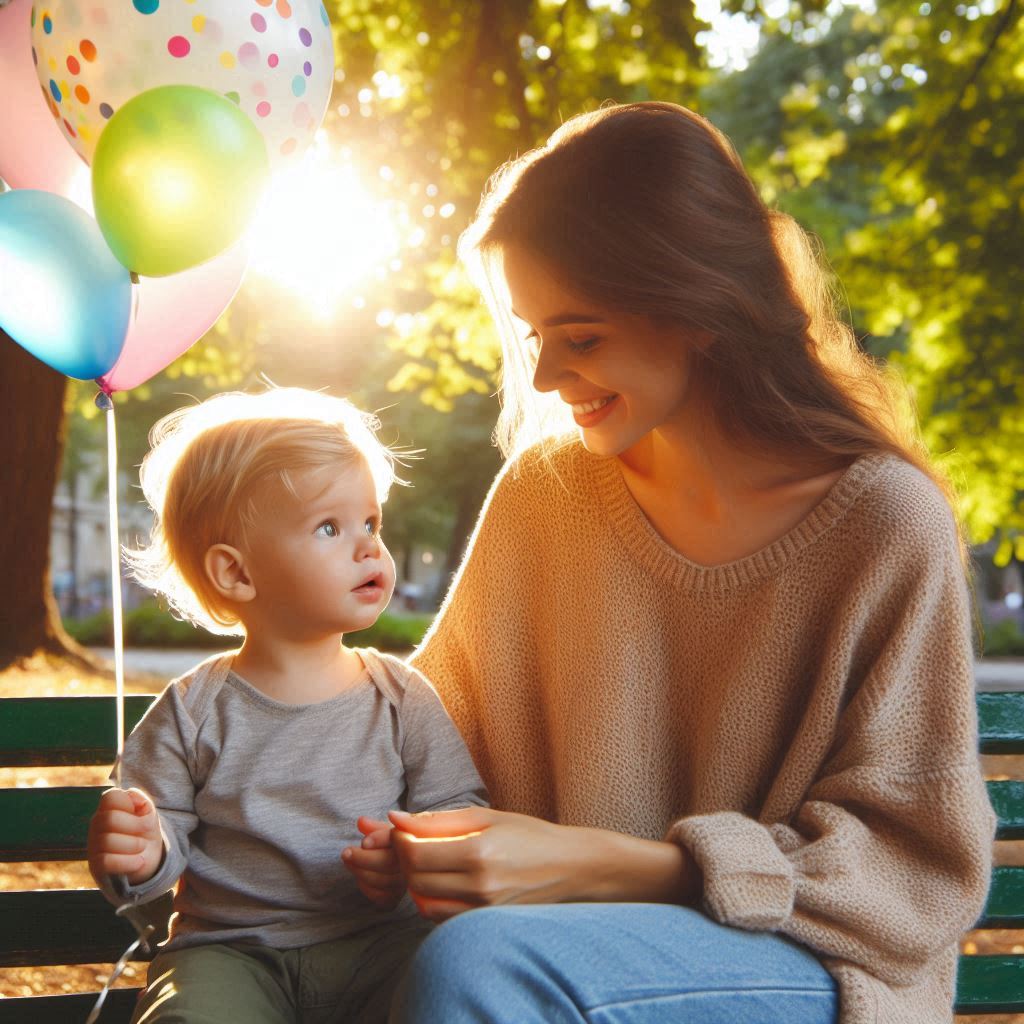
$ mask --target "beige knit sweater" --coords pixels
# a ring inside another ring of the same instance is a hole
[[[589,455],[577,441],[546,462],[532,452],[505,467],[491,490],[461,569],[434,626],[412,660],[434,683],[465,738],[496,806],[571,825],[598,827],[685,845],[704,873],[703,908],[717,922],[787,935],[813,949],[841,986],[841,1024],[927,1024],[951,1021],[958,936],[978,918],[987,888],[994,820],[979,771],[967,593],[951,514],[932,482],[895,456],[873,455],[856,460],[804,522],[763,550],[725,566],[703,567],[686,560],[660,538],[630,495],[615,460]]]

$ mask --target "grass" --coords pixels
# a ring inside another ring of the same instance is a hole
[[[29,696],[98,695],[114,693],[114,682],[108,674],[70,667],[64,662],[41,656],[22,665],[0,671],[0,697]],[[78,966],[9,968],[0,969],[0,998],[22,995],[90,991],[98,989],[106,980],[111,964],[77,965]],[[0,864],[0,889],[8,891],[34,889],[90,888],[94,885],[83,862]],[[106,768],[0,768],[0,787],[104,784],[108,773]],[[972,954],[1024,953],[1024,933],[1013,931],[982,931],[969,933],[963,941],[963,951]],[[986,777],[1024,779],[1024,756],[988,756],[981,758]],[[994,863],[1024,865],[1024,842],[1003,842],[995,844]],[[159,677],[135,674],[126,679],[126,692],[151,693],[160,691],[167,681]],[[1024,1014],[958,1018],[962,1024],[985,1021],[989,1024],[1024,1024]],[[134,987],[144,983],[145,964],[130,965],[117,986]]]

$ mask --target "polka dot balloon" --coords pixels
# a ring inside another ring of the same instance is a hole
[[[37,0],[31,12],[33,56],[47,106],[71,146],[89,164],[104,125],[122,105],[143,91],[162,85],[193,85],[214,90],[238,105],[251,119],[265,138],[272,169],[292,162],[308,147],[326,109],[334,76],[334,54],[330,22],[322,0]]]

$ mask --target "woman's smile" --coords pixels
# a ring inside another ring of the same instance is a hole
[[[593,427],[605,419],[613,411],[619,398],[618,394],[614,394],[590,401],[570,403],[574,419],[577,425],[584,428]]]

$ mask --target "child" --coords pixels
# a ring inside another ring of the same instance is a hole
[[[135,1021],[384,1021],[395,981],[428,928],[406,895],[399,903],[392,878],[354,880],[341,863],[342,848],[361,839],[359,821],[386,818],[388,809],[428,810],[485,804],[485,791],[461,739],[426,679],[394,657],[343,645],[343,634],[368,628],[385,608],[394,590],[395,566],[381,538],[381,506],[394,479],[394,455],[374,437],[376,421],[343,400],[298,389],[275,389],[259,395],[231,393],[171,414],[156,424],[141,474],[143,489],[156,517],[150,546],[131,555],[137,578],[167,598],[178,613],[219,633],[245,635],[241,649],[210,658],[170,685],[127,740],[120,764],[125,788],[105,793],[88,832],[89,868],[110,901],[144,903],[177,883],[170,939],[153,962]]]

